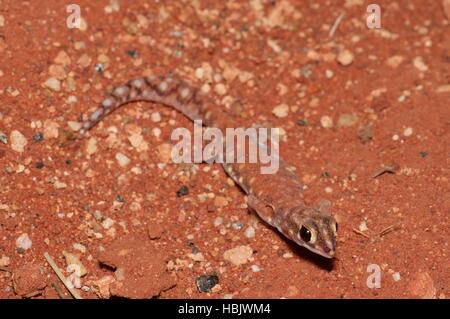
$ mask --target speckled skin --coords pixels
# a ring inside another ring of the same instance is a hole
[[[248,206],[252,209],[266,222],[277,229],[288,238],[318,254],[328,258],[335,257],[336,241],[336,223],[330,212],[330,205],[328,201],[322,201],[317,207],[310,207],[305,204],[303,197],[303,186],[295,174],[288,169],[286,164],[280,158],[279,169],[275,174],[260,174],[261,163],[239,164],[222,164],[226,173],[241,187],[248,196]],[[124,85],[116,87],[105,98],[100,105],[83,124],[79,132],[81,137],[102,119],[114,110],[127,103],[137,101],[148,101],[160,103],[172,107],[185,115],[192,120],[201,120],[206,127],[215,127],[223,130],[228,127],[238,127],[223,110],[214,106],[207,97],[187,83],[173,77],[150,76],[131,80]]]

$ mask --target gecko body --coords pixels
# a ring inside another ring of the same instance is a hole
[[[224,170],[248,196],[247,204],[253,210],[266,222],[292,241],[324,257],[331,258],[335,256],[336,246],[337,224],[330,211],[330,202],[324,200],[314,207],[306,205],[303,198],[303,186],[296,175],[288,169],[286,164],[280,158],[279,169],[275,174],[260,174],[261,163],[222,163]],[[164,104],[177,110],[192,120],[201,120],[204,126],[218,128],[223,131],[228,127],[236,127],[236,123],[232,121],[225,111],[215,106],[208,97],[184,81],[171,76],[166,77],[158,76],[149,76],[134,79],[114,88],[103,100],[99,106],[82,125],[79,131],[80,138],[106,116],[124,104],[137,101],[146,101]]]

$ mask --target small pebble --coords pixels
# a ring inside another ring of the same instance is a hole
[[[216,227],[220,226],[223,222],[223,218],[221,217],[216,217],[216,218],[213,223],[215,227]]]
[[[176,193],[177,197],[181,197],[185,196],[189,194],[189,190],[187,186],[183,185]]]
[[[216,196],[214,200],[214,205],[217,207],[226,207],[228,205],[228,201],[226,197],[220,196]]]
[[[201,252],[197,252],[195,253],[191,253],[187,256],[190,258],[194,261],[197,262],[204,262],[205,260],[205,259],[202,253]]]
[[[424,72],[428,71],[428,67],[424,62],[422,57],[417,57],[413,60],[413,64],[420,72]]]
[[[348,114],[344,113],[339,116],[337,125],[340,127],[349,127],[354,125],[358,120],[358,116],[354,114]]]
[[[47,79],[44,84],[46,87],[53,91],[58,92],[61,90],[61,81],[54,77],[51,77]]]
[[[35,142],[39,142],[43,140],[44,136],[43,133],[39,132],[37,133],[34,135],[33,134],[33,139]]]
[[[394,281],[396,282],[400,281],[401,277],[399,272],[395,272],[392,276]]]
[[[78,272],[77,276],[78,275],[81,277],[85,276],[87,274],[87,270],[80,260],[76,255],[69,252],[63,251],[62,253],[65,258],[66,264],[68,266],[72,265],[76,265],[76,268]]]
[[[260,272],[261,271],[260,267],[256,265],[252,265],[251,268],[252,271],[255,272]]]
[[[404,136],[407,137],[411,136],[413,133],[413,129],[410,127],[407,128],[406,127],[403,133]]]
[[[333,77],[334,75],[333,71],[328,69],[325,71],[325,76],[329,79]]]
[[[114,225],[115,221],[110,218],[106,218],[102,223],[103,228],[108,229],[109,229]]]
[[[90,155],[94,154],[97,150],[97,141],[95,137],[91,137],[87,142],[86,148],[86,152]]]
[[[11,148],[15,151],[20,153],[24,151],[27,144],[28,143],[26,138],[25,137],[21,132],[17,130],[13,130],[10,134]]]
[[[219,83],[215,85],[214,89],[217,94],[223,96],[221,95],[225,95],[227,92],[227,90],[224,84],[223,83]]]
[[[306,126],[308,125],[308,121],[304,119],[301,119],[297,121],[297,124],[301,126]]]
[[[45,166],[44,163],[42,161],[37,161],[35,165],[36,168],[39,169],[45,168],[43,167]]]
[[[19,236],[16,240],[16,247],[19,249],[26,250],[31,248],[32,246],[32,242],[27,233],[23,233],[23,234]]]
[[[350,65],[353,61],[354,57],[352,53],[348,50],[343,50],[345,51],[342,51],[338,54],[337,59],[338,63],[339,63],[344,66],[346,66]]]
[[[244,235],[248,238],[253,238],[255,235],[255,228],[251,226],[250,226],[245,230]]]
[[[320,120],[322,127],[327,128],[332,128],[333,126],[333,121],[331,117],[329,116],[322,116]]]
[[[363,223],[360,223],[359,227],[358,227],[361,232],[367,231],[368,229],[367,225],[365,221],[361,222]]]
[[[115,157],[118,163],[121,167],[124,167],[128,165],[131,161],[127,156],[122,153],[118,152],[119,153],[116,153]]]
[[[66,66],[71,64],[71,60],[69,56],[65,51],[61,50],[61,52],[60,50],[54,60],[55,63],[58,64]]]
[[[196,284],[199,291],[200,292],[204,293],[209,292],[211,292],[211,289],[219,283],[219,279],[217,275],[201,275],[203,276],[199,276],[196,280]]]
[[[74,243],[73,246],[73,248],[83,253],[87,252],[86,251],[86,247],[83,245],[79,243]]]
[[[243,225],[242,223],[237,221],[238,222],[233,222],[231,225],[231,226],[234,230],[238,230],[242,229]]]
[[[10,264],[10,258],[6,256],[2,256],[0,259],[0,267],[8,267]]]
[[[151,115],[151,120],[156,123],[156,122],[160,122],[162,120],[161,115],[159,112],[153,112]]]
[[[4,143],[2,144],[7,144],[8,140],[7,139],[7,135],[4,133],[0,131],[0,142]]]
[[[54,138],[58,138],[59,134],[59,124],[53,121],[49,120],[45,120],[43,127],[43,135],[44,139],[48,140]]]
[[[288,116],[289,112],[289,106],[286,104],[281,104],[277,106],[272,110],[272,112],[276,117],[280,118],[284,118]]]
[[[282,257],[286,259],[288,259],[293,258],[293,254],[289,252],[287,252],[283,254]]]
[[[422,158],[424,158],[428,156],[428,152],[424,151],[422,151],[419,153]]]
[[[252,256],[253,254],[253,250],[250,246],[244,245],[242,245],[228,250],[224,252],[223,257],[225,260],[236,266],[238,266],[247,263]]]

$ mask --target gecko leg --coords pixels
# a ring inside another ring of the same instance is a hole
[[[275,227],[276,227],[275,223],[275,212],[273,207],[269,204],[259,199],[255,196],[251,194],[248,197],[247,203],[248,207],[257,213],[257,215],[267,223]]]

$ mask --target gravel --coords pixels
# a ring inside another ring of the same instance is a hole
[[[333,126],[333,122],[332,117],[324,115],[326,116],[322,116],[320,120],[322,127],[327,128],[332,128]]]
[[[121,167],[124,167],[128,165],[131,161],[127,156],[122,153],[118,152],[115,157],[118,163]]]
[[[44,136],[42,132],[39,132],[33,135],[33,139],[35,142],[39,142],[43,140]]]
[[[244,235],[248,238],[253,238],[255,235],[255,228],[251,226],[250,226],[245,230]]]
[[[13,130],[10,135],[11,147],[14,151],[21,153],[24,152],[25,148],[28,142],[24,135],[19,131],[17,130]]]
[[[198,290],[203,293],[207,292],[211,292],[212,288],[219,283],[219,279],[217,275],[202,275],[197,278],[196,283]]]
[[[54,77],[49,77],[44,83],[45,87],[46,87],[51,90],[55,92],[59,92],[61,89],[61,81]]]
[[[253,250],[250,246],[246,245],[242,245],[228,250],[224,252],[223,257],[225,260],[236,266],[238,266],[247,263],[252,256],[253,254]]]
[[[18,249],[27,250],[31,248],[32,246],[32,242],[27,233],[22,233],[16,240],[16,246]]]
[[[289,112],[289,106],[286,104],[281,104],[277,106],[272,110],[272,112],[276,117],[280,118],[284,118],[288,116]]]
[[[0,142],[4,143],[2,144],[7,144],[8,140],[7,139],[7,135],[4,133],[0,131]]]
[[[177,197],[181,197],[185,196],[189,194],[189,190],[187,186],[183,185],[176,193]]]
[[[352,53],[348,50],[344,50],[338,54],[337,59],[338,63],[344,66],[349,66],[353,61],[354,57]]]

